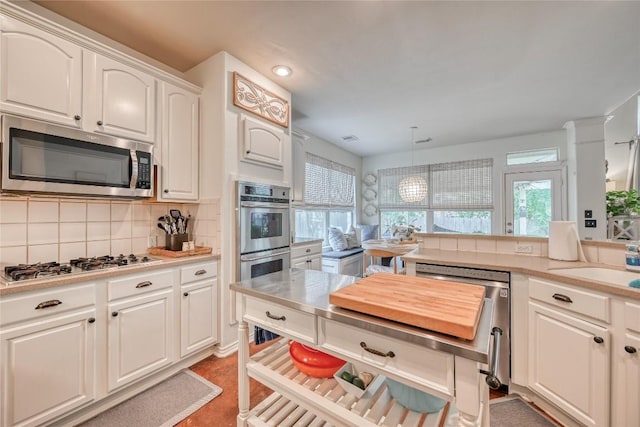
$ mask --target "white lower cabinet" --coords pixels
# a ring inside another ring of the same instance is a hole
[[[51,291],[36,291],[5,298],[0,301],[1,322],[0,327],[0,357],[1,363],[0,376],[2,403],[2,426],[32,426],[45,424],[50,420],[92,401],[95,397],[96,325],[95,291],[94,284]]]
[[[640,426],[640,407],[637,400],[640,395],[640,302],[625,301],[624,306],[624,328],[621,334],[621,339],[616,342],[614,352],[615,361],[614,369],[618,367],[615,386],[614,405],[619,405],[619,410],[614,406],[614,425],[627,426]]]
[[[200,349],[213,344],[217,341],[217,263],[204,263],[181,268],[181,276],[180,345],[180,358]]]
[[[321,264],[322,260],[321,256],[322,248],[322,241],[316,241],[308,243],[297,244],[291,248],[291,267],[294,268],[304,269],[321,270]]]
[[[108,390],[111,391],[172,363],[175,359],[173,350],[174,340],[174,325],[175,319],[173,305],[174,296],[173,287],[173,276],[172,271],[166,270],[158,273],[136,275],[108,282],[109,295],[121,297],[108,303]]]
[[[529,369],[529,385],[534,390],[587,426],[608,426],[609,411],[610,357],[610,338],[608,329],[567,315],[559,311],[530,302],[529,307],[530,342]]]
[[[610,302],[607,296],[568,286],[531,278],[528,311],[529,340],[528,345],[528,386],[534,391],[565,412],[585,426],[601,427],[610,426],[611,362],[612,334],[608,324]]]

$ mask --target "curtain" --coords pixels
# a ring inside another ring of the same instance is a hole
[[[304,201],[306,206],[317,206],[339,208],[353,208],[355,205],[355,179],[356,173],[355,169],[310,153],[306,153]]]

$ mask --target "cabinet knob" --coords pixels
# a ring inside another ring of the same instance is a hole
[[[596,336],[592,339],[596,342],[596,343],[601,344],[605,341],[604,340],[602,337]]]
[[[169,190],[168,189],[164,189],[164,193],[169,193]]]
[[[624,349],[627,353],[632,354],[636,353],[637,351],[637,349],[635,347],[628,345],[624,347]]]
[[[184,292],[183,295],[184,296],[186,297],[190,295],[189,294],[188,292]]]
[[[74,117],[74,120],[78,121],[81,120],[81,116],[76,114]]]
[[[312,251],[310,250],[312,249],[308,248],[306,249],[306,253],[308,253]]]
[[[96,319],[92,317],[88,319],[88,323],[93,323],[97,320]]]
[[[112,312],[112,317],[117,317],[119,313],[117,311],[113,311],[115,312]]]
[[[102,126],[103,125],[103,121],[102,120],[98,120],[97,123],[98,126]]]

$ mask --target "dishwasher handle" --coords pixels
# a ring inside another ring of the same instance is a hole
[[[490,389],[496,390],[500,388],[502,384],[496,375],[499,369],[499,359],[500,339],[503,333],[502,329],[498,327],[493,327],[491,334],[494,336],[491,363],[490,367],[490,371],[480,370],[481,373],[487,375],[485,381]]]

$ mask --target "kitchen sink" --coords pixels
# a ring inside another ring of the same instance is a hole
[[[640,272],[624,271],[600,267],[583,267],[581,268],[572,268],[556,269],[550,270],[550,272],[575,277],[590,279],[615,285],[627,287],[632,280],[640,279]]]

